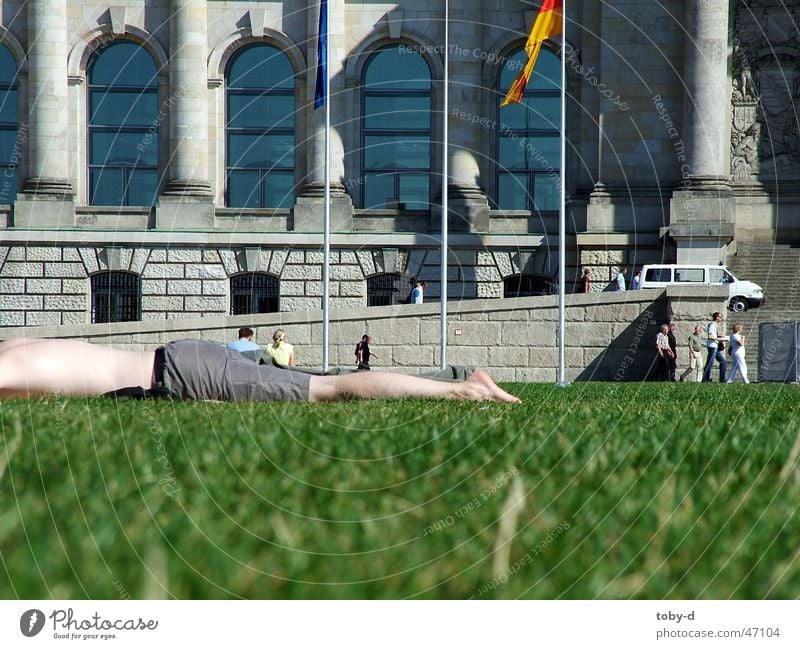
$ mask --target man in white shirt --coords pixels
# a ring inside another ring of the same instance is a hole
[[[726,359],[720,345],[724,348],[724,341],[728,340],[724,333],[724,316],[719,312],[712,313],[712,320],[707,326],[706,330],[708,339],[706,344],[708,355],[703,376],[703,382],[711,382],[714,363],[715,359],[719,364],[719,377],[720,383],[725,383],[726,379]]]
[[[422,304],[423,302],[424,290],[427,286],[427,282],[417,281],[416,287],[412,293],[412,300],[414,304]]]
[[[625,276],[626,268],[622,267],[619,271],[616,277],[615,281],[616,285],[615,290],[620,291],[626,291],[626,283]]]

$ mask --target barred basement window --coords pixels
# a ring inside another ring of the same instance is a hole
[[[383,274],[371,277],[367,279],[367,306],[383,306],[403,303],[409,292],[409,282],[407,277],[397,274]]]
[[[141,319],[141,281],[139,276],[133,273],[125,272],[102,272],[91,277],[91,294],[92,304],[91,323],[99,323],[137,321]]]
[[[275,276],[264,273],[244,273],[230,278],[231,298],[231,315],[237,315],[278,312],[280,305],[279,279]]]
[[[504,281],[504,298],[510,298],[549,295],[554,293],[554,286],[550,278],[535,275],[525,274],[520,274],[507,277]]]

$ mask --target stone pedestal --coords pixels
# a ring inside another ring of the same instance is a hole
[[[155,220],[155,227],[160,231],[211,229],[214,225],[215,207],[211,196],[171,195],[165,194],[160,196],[156,209]]]
[[[488,233],[490,228],[490,209],[487,197],[479,188],[471,185],[464,185],[450,184],[448,194],[448,232],[465,232]],[[437,209],[431,210],[432,220],[431,231],[441,231],[441,207],[437,205]]]
[[[669,234],[677,243],[677,263],[706,264],[717,264],[726,260],[728,245],[733,241],[734,231],[735,199],[730,191],[711,192],[709,191],[678,191],[672,196],[670,207],[671,219]]]
[[[325,204],[324,187],[315,183],[308,186],[303,194],[297,198],[293,209],[294,231],[323,232],[323,225]],[[344,187],[340,185],[332,185],[330,195],[330,230],[340,232],[352,231],[353,226],[353,206],[351,198],[344,191]]]
[[[19,193],[14,206],[14,227],[23,228],[36,228],[71,229],[75,227],[75,204],[72,196],[57,193],[49,194],[44,193],[34,194]]]
[[[611,195],[603,184],[598,182],[595,186],[594,190],[590,195],[587,207],[587,231],[592,232],[611,232],[615,231],[614,223],[615,207]]]

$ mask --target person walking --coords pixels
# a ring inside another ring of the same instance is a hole
[[[658,361],[656,377],[658,381],[670,381],[670,358],[673,354],[670,348],[668,336],[669,327],[666,323],[660,326],[660,330],[656,337],[657,361]]]
[[[737,373],[741,374],[742,379],[745,384],[749,384],[745,354],[745,338],[743,334],[743,324],[735,324],[733,327],[733,333],[730,338],[730,348],[733,365],[729,376],[726,382],[731,384],[736,377]]]
[[[668,331],[667,335],[671,354],[668,359],[669,373],[669,381],[673,382],[677,382],[677,347],[676,326],[673,322],[668,325]]]
[[[615,291],[626,291],[626,285],[625,274],[627,269],[625,267],[621,267],[618,272],[615,279]]]
[[[724,347],[724,342],[727,338],[722,332],[724,331],[723,327],[724,317],[719,311],[712,314],[712,321],[708,323],[706,330],[707,336],[707,341],[706,345],[708,354],[703,376],[703,382],[711,382],[715,359],[719,364],[719,381],[723,384],[726,380],[726,369],[727,363],[723,353]]]
[[[286,335],[283,329],[278,328],[273,334],[273,342],[265,349],[272,359],[274,364],[284,367],[296,367],[296,358],[293,345],[286,342]]]
[[[418,280],[414,289],[411,294],[411,302],[414,304],[423,304],[424,295],[424,291],[427,286],[427,282],[420,281]]]
[[[583,276],[581,279],[581,292],[587,295],[590,291],[590,284],[591,282],[589,269],[585,269]]]
[[[408,296],[403,303],[406,304],[414,304],[414,292],[416,288],[417,282],[416,277],[411,277],[409,281],[410,283],[410,288]]]
[[[641,271],[637,270],[634,276],[631,281],[631,290],[639,290],[640,286],[641,276]]]
[[[362,336],[361,341],[357,344],[355,349],[356,365],[358,370],[371,370],[370,363],[371,356],[378,356],[370,352],[369,344],[374,342],[372,338],[366,334]]]
[[[687,341],[689,356],[689,367],[679,376],[682,383],[687,377],[693,373],[693,382],[701,382],[703,373],[702,350],[705,345],[702,336],[703,330],[702,326],[698,325],[694,328],[694,333],[689,336]]]

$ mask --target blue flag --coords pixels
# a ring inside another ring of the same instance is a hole
[[[314,109],[318,108],[324,105],[327,99],[326,93],[327,67],[328,26],[327,21],[327,0],[320,0],[319,30],[317,48],[318,62],[317,60],[316,83],[314,102]]]

